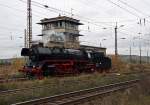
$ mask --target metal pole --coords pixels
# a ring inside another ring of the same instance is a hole
[[[131,45],[130,47],[130,51],[129,49],[130,53],[130,63],[132,63],[132,59],[131,50]]]
[[[142,63],[141,60],[141,42],[140,45],[140,65]]]
[[[149,62],[149,53],[147,49],[147,65]]]
[[[31,4],[31,0],[27,0],[27,38],[28,46],[26,47],[30,48],[31,47],[32,39],[32,13]]]
[[[25,28],[24,31],[24,47],[27,48],[27,33]]]
[[[100,47],[102,47],[101,42],[100,43]]]
[[[150,40],[148,40],[147,53],[147,64],[149,64],[149,43],[150,45],[149,41]]]
[[[141,49],[141,33],[137,33],[139,34],[139,44],[140,56],[140,65],[142,63],[141,58],[141,52],[142,54]]]
[[[117,23],[116,21],[115,33],[115,56],[119,55],[118,54],[117,43]]]
[[[27,48],[28,48],[28,45],[27,42],[28,44],[27,39],[27,31],[28,30],[24,29],[24,47]],[[24,57],[25,62],[27,62],[28,58],[29,57]]]

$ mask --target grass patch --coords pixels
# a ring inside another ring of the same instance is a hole
[[[10,89],[21,88],[37,86],[46,86],[43,88],[32,89],[27,91],[22,91],[15,94],[11,94],[4,96],[0,95],[0,101],[1,105],[8,105],[14,103],[28,100],[37,98],[49,96],[64,93],[79,90],[83,89],[90,88],[97,86],[99,86],[112,83],[129,80],[140,77],[138,76],[140,75],[135,75],[133,74],[129,76],[130,75],[121,75],[117,76],[117,75],[112,76],[100,74],[99,73],[96,73],[92,74],[83,74],[78,76],[68,77],[59,77],[61,78],[56,77],[50,78],[46,78],[42,80],[37,80],[21,82],[16,82],[8,84],[1,84],[0,87],[1,91],[2,89],[5,90]]]
[[[150,85],[150,77],[149,77],[147,78],[146,78],[143,80],[138,84],[135,86],[136,87],[130,88],[124,91],[120,91],[113,93],[112,93],[107,96],[96,99],[91,101],[92,102],[87,102],[81,105],[150,105],[150,89],[149,91]]]

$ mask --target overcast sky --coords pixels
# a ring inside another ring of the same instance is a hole
[[[132,45],[132,54],[139,55],[139,39],[133,37],[139,36],[138,33],[142,33],[141,35],[142,55],[146,55],[146,52],[148,48],[148,41],[150,37],[150,0],[32,0],[33,26],[33,40],[38,40],[42,38],[35,36],[41,33],[41,26],[37,25],[40,20],[44,18],[50,18],[58,16],[59,14],[69,16],[71,16],[71,9],[74,18],[81,20],[84,25],[80,27],[80,33],[85,36],[80,37],[81,44],[96,46],[100,46],[100,42],[102,46],[107,48],[107,54],[114,54],[114,29],[117,21],[118,29],[118,54],[129,54],[129,46]],[[27,14],[26,6],[27,8],[26,0],[0,0],[0,55],[0,59],[2,58],[19,57],[21,48],[24,46],[24,29],[26,28],[27,18]],[[44,9],[41,4],[46,5],[53,8]],[[137,23],[139,23],[141,18],[141,25]],[[144,23],[144,18],[146,19],[145,24]],[[124,25],[123,28],[119,26]],[[62,12],[66,10],[68,12]],[[127,38],[125,39],[119,39],[121,38]]]

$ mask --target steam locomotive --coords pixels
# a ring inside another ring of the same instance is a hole
[[[31,48],[22,48],[21,55],[22,56],[27,56],[28,58],[27,64],[21,69],[19,71],[24,73],[29,77],[35,77],[40,78],[51,75],[55,75],[72,74],[77,74],[85,72],[91,73],[96,71],[101,72],[105,71],[108,72],[111,67],[111,59],[105,56],[103,53],[90,50],[80,49],[78,50],[74,49],[56,48],[37,47],[33,47]]]

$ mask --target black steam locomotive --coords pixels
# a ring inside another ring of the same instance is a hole
[[[57,48],[36,47],[35,47],[31,47],[33,48],[23,48],[21,52],[22,57],[23,56],[27,56],[28,58],[27,64],[20,70],[19,71],[23,72],[27,75],[32,77],[36,77],[41,78],[45,76],[61,74],[61,75],[66,74],[76,74],[84,72],[94,72],[96,71],[101,72],[106,71],[107,73],[111,67],[111,59],[105,56],[103,53],[90,50],[81,49],[77,50],[73,49]]]

